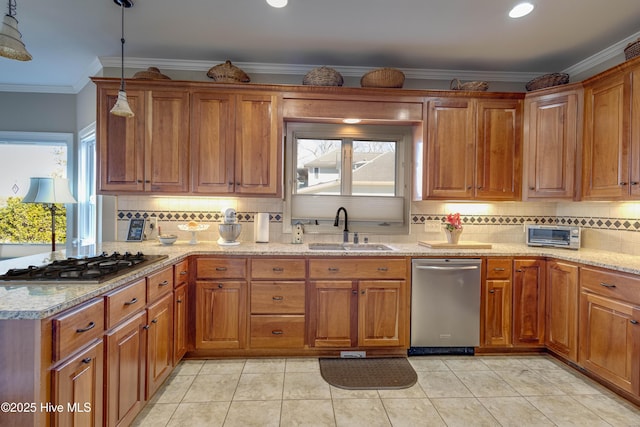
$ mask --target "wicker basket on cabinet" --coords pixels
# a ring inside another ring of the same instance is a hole
[[[243,83],[250,82],[250,78],[245,72],[236,66],[233,65],[230,60],[226,60],[224,64],[219,64],[209,69],[206,75],[214,80],[214,81],[219,82],[236,83],[241,82]]]
[[[640,55],[640,38],[638,38],[638,40],[634,42],[628,44],[626,48],[624,50],[625,55],[625,59],[628,60]]]
[[[569,74],[563,73],[550,73],[538,77],[528,82],[525,87],[527,91],[531,91],[559,85],[567,84],[569,81]]]
[[[489,86],[488,82],[482,81],[473,81],[462,83],[456,78],[451,81],[450,86],[450,90],[473,91],[486,91]]]
[[[344,82],[343,76],[339,72],[332,68],[324,66],[322,66],[313,69],[306,74],[303,79],[303,85],[324,86],[342,86]]]
[[[360,82],[362,87],[394,88],[402,88],[405,78],[404,73],[399,70],[391,68],[380,68],[368,72],[363,75]]]

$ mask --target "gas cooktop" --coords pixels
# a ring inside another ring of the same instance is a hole
[[[0,280],[5,281],[35,282],[42,283],[50,282],[55,283],[65,282],[98,283],[112,279],[168,257],[167,255],[146,255],[140,252],[133,254],[129,252],[122,254],[115,252],[110,255],[106,253],[96,256],[80,258],[68,258],[64,260],[57,260],[42,266],[30,266],[26,268],[10,269],[4,275],[0,275]]]

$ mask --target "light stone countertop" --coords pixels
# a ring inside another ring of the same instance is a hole
[[[63,282],[52,284],[38,284],[34,282],[0,282],[0,319],[43,319],[142,277],[162,267],[171,265],[191,255],[286,256],[340,256],[344,257],[363,256],[441,257],[454,256],[472,257],[483,256],[543,256],[640,275],[640,257],[610,252],[587,249],[574,250],[530,247],[523,244],[493,244],[491,249],[433,249],[413,243],[384,243],[394,251],[373,251],[341,250],[327,251],[310,250],[308,244],[258,243],[248,243],[244,242],[237,246],[220,247],[214,242],[202,241],[195,245],[191,245],[186,241],[178,241],[174,245],[164,246],[154,242],[111,242],[79,252],[73,253],[63,251],[13,259],[0,262],[0,273],[4,274],[9,268],[25,268],[30,265],[40,265],[48,263],[53,259],[63,259],[67,257],[89,256],[103,252],[142,252],[146,254],[167,254],[167,258],[139,269],[115,279],[98,284]]]

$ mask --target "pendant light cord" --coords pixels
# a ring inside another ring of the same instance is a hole
[[[124,70],[124,46],[125,42],[124,33],[124,2],[121,2],[121,85],[120,90],[125,92]]]
[[[16,0],[9,0],[8,3],[8,16],[13,17],[15,18],[17,5]]]

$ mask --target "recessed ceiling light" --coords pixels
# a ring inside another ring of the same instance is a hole
[[[348,124],[356,124],[361,122],[361,119],[353,118],[345,118],[344,120],[343,118],[343,123]]]
[[[527,15],[534,9],[534,5],[530,3],[526,2],[517,5],[509,12],[509,16],[512,18],[519,18]]]
[[[281,8],[286,6],[288,2],[288,0],[267,0],[267,3],[271,6],[275,8]]]

